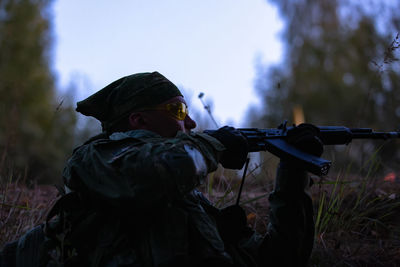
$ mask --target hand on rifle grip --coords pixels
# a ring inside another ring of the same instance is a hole
[[[248,144],[246,138],[236,129],[232,127],[225,126],[210,134],[212,136],[218,140],[224,145],[226,149],[221,156],[220,162],[224,168],[235,169],[241,169],[246,161],[247,156],[248,152]]]
[[[319,157],[323,154],[323,144],[320,138],[320,132],[319,128],[311,124],[303,123],[299,125],[289,129],[286,137],[286,141],[291,144],[295,147],[302,151],[313,155]]]

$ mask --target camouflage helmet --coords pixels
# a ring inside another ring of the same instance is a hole
[[[149,107],[155,106],[162,103],[171,98],[182,95],[178,88],[164,76],[157,72],[150,73],[139,73],[123,77],[115,81],[89,97],[77,103],[76,110],[84,115],[93,117],[99,120],[102,124],[103,131],[107,131],[122,119],[127,117],[133,111]]]

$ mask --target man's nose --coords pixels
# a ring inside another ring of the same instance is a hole
[[[184,124],[185,128],[190,130],[195,128],[197,125],[195,121],[188,115],[185,117]]]

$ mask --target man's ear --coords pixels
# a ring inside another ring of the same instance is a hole
[[[129,119],[128,119],[130,127],[134,130],[137,129],[143,129],[145,126],[146,125],[145,120],[143,117],[143,114],[139,112],[134,112],[129,115]]]

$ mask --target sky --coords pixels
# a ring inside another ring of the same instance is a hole
[[[186,92],[186,97],[194,108],[203,109],[201,101],[197,97],[200,92],[204,93],[203,101],[212,102],[214,116],[220,126],[229,122],[234,127],[244,127],[244,117],[249,105],[260,105],[253,86],[256,76],[256,64],[270,65],[278,63],[282,56],[282,45],[279,35],[283,25],[276,8],[266,0],[207,0],[195,1],[173,0],[117,0],[113,1],[101,0],[57,0],[54,4],[55,60],[58,88],[68,88],[72,82],[77,88],[77,101],[85,98],[117,79],[134,73],[158,71]]]

